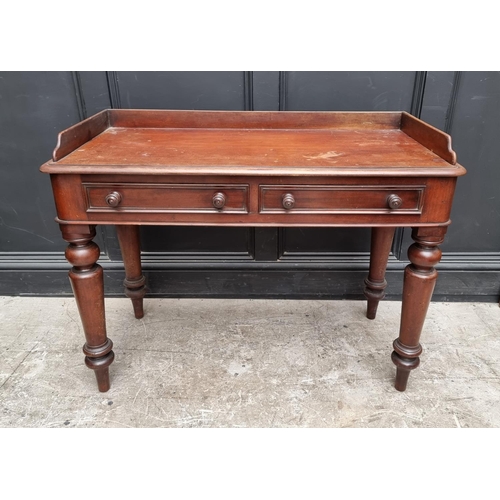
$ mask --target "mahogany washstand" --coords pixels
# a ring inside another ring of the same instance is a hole
[[[412,227],[413,242],[408,251],[410,263],[405,269],[400,332],[393,345],[392,359],[397,368],[395,388],[405,391],[410,371],[418,366],[422,350],[419,339],[437,276],[435,266],[442,256],[438,245],[443,242],[448,225],[457,177],[466,174],[452,149],[450,136],[405,112],[253,112],[136,110],[115,109],[103,111],[61,132],[52,159],[41,166],[41,171],[50,174],[60,228],[67,243],[66,258],[72,266],[69,275],[86,337],[84,349],[86,365],[95,371],[99,390],[105,392],[110,388],[109,368],[114,358],[111,341],[106,334],[102,267],[97,264],[100,250],[94,241],[96,224],[116,225],[125,268],[125,293],[132,301],[136,318],[142,318],[145,280],[141,270],[139,225],[195,225],[295,227],[316,226],[367,226],[372,228],[370,266],[365,285],[368,318],[374,319],[379,301],[384,297],[386,265],[396,227]]]

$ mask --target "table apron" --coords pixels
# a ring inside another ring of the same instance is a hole
[[[55,196],[58,221],[62,224],[118,224],[265,226],[277,227],[288,226],[440,226],[449,224],[451,208],[456,178],[346,178],[245,177],[231,176],[226,178],[199,176],[96,176],[53,174],[51,178]]]

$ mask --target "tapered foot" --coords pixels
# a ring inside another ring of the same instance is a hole
[[[365,280],[365,285],[364,294],[367,299],[367,313],[366,315],[368,319],[375,319],[379,303],[385,296],[385,290],[387,283],[385,279],[385,275],[388,259],[392,245],[395,231],[395,227],[373,227],[371,237],[370,265],[368,277]]]
[[[131,299],[135,316],[138,320],[144,316],[143,301],[146,292],[145,283],[145,278],[142,273],[140,249],[140,240],[139,227],[132,225],[116,226],[116,228],[125,268],[126,277],[124,281],[125,295]]]
[[[385,280],[381,283],[374,283],[366,279],[365,282],[365,289],[364,294],[367,299],[367,308],[366,317],[371,320],[375,319],[379,303],[385,296],[384,288],[385,290],[387,283]],[[377,287],[382,287],[379,289],[375,288]]]
[[[143,305],[143,300],[142,298],[140,299],[132,299],[132,301],[134,313],[136,319],[140,319],[143,318],[144,314]]]
[[[146,291],[145,286],[145,277],[141,276],[138,280],[124,279],[125,293],[126,296],[131,299],[135,317],[140,320],[144,315],[143,304],[143,299],[145,295]]]
[[[110,388],[109,366],[111,365],[114,360],[114,354],[112,350],[113,344],[111,340],[107,339],[105,343],[101,346],[96,347],[92,347],[87,344],[84,345],[83,350],[86,356],[85,361],[86,366],[94,371],[98,386],[98,390],[101,392],[107,392]]]
[[[109,368],[105,368],[100,370],[95,370],[95,374],[99,392],[104,392],[102,393],[109,391],[110,387],[110,386]]]
[[[401,392],[403,392],[406,390],[410,372],[411,371],[410,369],[406,369],[399,366],[398,365],[396,372],[395,389]]]
[[[415,349],[410,349],[406,346],[402,346],[399,341],[399,339],[396,339],[393,345],[395,349],[390,357],[397,368],[396,373],[395,387],[397,390],[402,392],[406,390],[409,377],[411,371],[419,366],[420,362],[419,356],[422,351],[420,344]],[[406,357],[411,356],[413,357]]]

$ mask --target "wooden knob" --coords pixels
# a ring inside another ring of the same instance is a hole
[[[293,208],[295,204],[295,200],[293,195],[289,193],[285,194],[284,194],[282,198],[282,203],[283,207],[287,210],[289,210]]]
[[[387,200],[388,206],[392,209],[397,209],[401,207],[403,201],[399,196],[395,194],[391,194],[388,198]]]
[[[106,196],[105,200],[108,205],[112,207],[116,207],[121,203],[122,199],[122,197],[120,193],[115,191],[111,193]]]
[[[212,199],[213,206],[217,209],[222,209],[224,206],[226,202],[226,196],[222,193],[221,192],[214,194],[214,195]]]

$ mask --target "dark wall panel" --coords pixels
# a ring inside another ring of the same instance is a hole
[[[444,72],[437,72],[433,71],[426,74],[425,91],[422,102],[421,119],[429,123],[439,129],[443,131],[447,129],[450,104],[455,83],[456,73],[452,71]]]
[[[288,72],[286,76],[286,110],[326,110],[349,111],[389,111],[410,110],[416,76],[415,72]]]
[[[454,252],[498,252],[500,257],[500,72],[463,72],[460,77],[453,107],[450,132],[453,138],[453,145],[460,163],[468,169],[467,175],[459,180],[451,216],[453,221],[443,250]]]
[[[283,230],[282,243],[283,252],[289,255],[300,254],[308,254],[312,257],[316,256],[319,258],[336,253],[347,252],[351,253],[360,252],[369,252],[370,248],[370,228],[287,228]]]
[[[103,110],[112,107],[111,102],[107,74],[104,72],[91,71],[93,72],[75,72],[75,78],[77,83],[79,95],[77,96],[80,100],[84,115],[87,117],[91,116]]]
[[[1,72],[0,77],[0,252],[46,252],[61,251],[65,246],[61,239],[58,227],[53,221],[55,212],[49,177],[40,173],[38,169],[41,164],[51,158],[59,131],[79,121],[80,117],[76,99],[74,82],[71,72]]]
[[[251,81],[252,83],[253,96],[252,103],[253,104],[252,109],[258,111],[279,111],[280,99],[280,74],[278,71],[274,72],[270,71],[262,71],[260,72],[253,72]]]
[[[161,109],[204,109],[241,110],[245,109],[244,72],[193,72],[117,72],[117,78],[121,107],[126,108]]]
[[[253,253],[252,229],[246,228],[224,227],[194,227],[173,226],[159,228],[141,227],[142,250],[146,252],[168,252],[172,254],[190,254],[213,253],[232,254],[239,253],[248,254]]]

